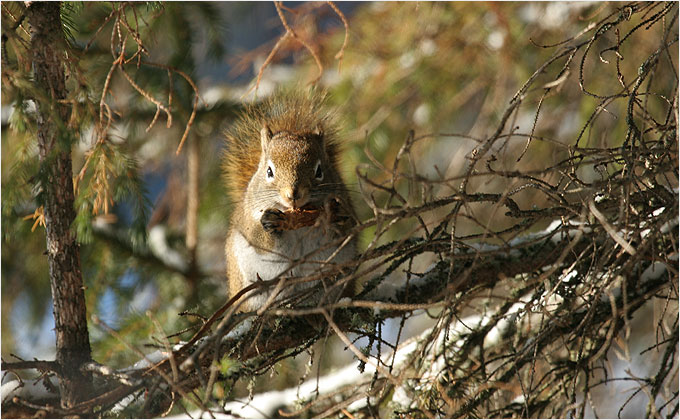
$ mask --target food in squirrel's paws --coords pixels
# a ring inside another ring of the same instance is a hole
[[[316,222],[322,210],[322,209],[315,206],[305,206],[301,208],[291,208],[287,209],[283,212],[284,216],[283,222],[280,229],[284,231],[295,230],[304,227],[313,226]]]

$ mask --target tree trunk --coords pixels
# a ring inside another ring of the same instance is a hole
[[[56,335],[56,358],[61,370],[60,388],[62,406],[70,407],[87,398],[91,389],[92,376],[80,371],[81,366],[92,359],[87,326],[86,309],[80,264],[79,247],[71,227],[75,217],[71,154],[71,143],[65,125],[68,115],[68,108],[57,101],[66,98],[64,62],[66,43],[60,21],[60,2],[34,2],[29,6],[28,15],[31,31],[31,46],[36,93],[39,156],[41,165],[40,171],[41,193],[45,217],[47,250]]]

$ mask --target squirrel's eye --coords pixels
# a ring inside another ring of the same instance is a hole
[[[315,173],[315,178],[318,180],[322,180],[323,178],[323,172],[321,166],[321,162],[319,161],[316,166]]]
[[[267,179],[272,179],[274,178],[274,174],[270,166],[268,166],[267,169],[266,173]]]

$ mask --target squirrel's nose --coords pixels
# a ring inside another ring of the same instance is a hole
[[[282,191],[284,198],[291,202],[297,199],[298,199],[299,193],[299,189],[296,187],[287,187]]]
[[[298,186],[289,187],[284,190],[282,195],[289,204],[293,207],[300,207],[306,204],[304,189],[303,189]]]

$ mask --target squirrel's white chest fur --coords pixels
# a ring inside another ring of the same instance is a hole
[[[257,281],[258,277],[263,280],[270,280],[280,277],[303,277],[314,273],[321,269],[323,265],[337,250],[339,245],[324,247],[329,243],[338,241],[325,231],[321,227],[305,227],[295,230],[282,232],[275,242],[275,246],[270,250],[264,250],[249,242],[240,232],[236,231],[231,237],[231,246],[241,275],[244,281],[244,287]],[[354,254],[353,244],[347,244],[332,259],[332,263],[341,263],[350,260]],[[254,305],[263,305],[267,299],[266,293],[251,298]],[[302,290],[310,285],[306,283],[298,286],[290,292]]]

